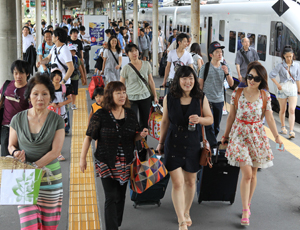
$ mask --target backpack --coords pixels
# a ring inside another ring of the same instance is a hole
[[[262,120],[265,115],[266,108],[267,104],[267,101],[268,99],[266,95],[266,91],[264,90],[260,90],[262,97],[263,102],[262,111],[262,116],[261,118]],[[237,112],[238,106],[238,102],[242,92],[244,88],[238,88],[236,91],[235,99],[234,100],[234,105]]]
[[[94,59],[96,62],[98,58],[101,57],[100,52],[102,48],[103,50],[103,47],[101,47],[95,51],[93,59]]]
[[[165,69],[167,65],[167,52],[165,51],[162,58],[161,59],[161,60],[159,64],[159,75],[162,77],[164,77],[165,71]]]
[[[72,59],[74,67],[74,71],[71,76],[71,79],[77,75],[79,75],[80,74],[79,69],[78,58],[75,54],[75,56],[72,56]]]

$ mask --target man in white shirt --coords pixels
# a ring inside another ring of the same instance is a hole
[[[51,59],[51,68],[58,67],[59,69],[62,73],[63,78],[62,80],[62,84],[71,84],[71,80],[70,78],[72,74],[74,71],[74,67],[72,59],[72,55],[65,43],[67,39],[67,33],[64,29],[60,28],[56,28],[52,36],[52,40],[55,45],[51,50],[49,55],[41,61],[37,63],[37,65],[38,69],[41,64],[47,64]]]
[[[89,58],[91,47],[91,39],[90,35],[85,32],[85,28],[84,26],[80,26],[79,30],[80,32],[78,39],[83,43],[83,55],[86,71],[87,75],[90,71],[89,66]]]
[[[177,36],[176,40],[177,44],[177,49],[170,51],[168,55],[167,61],[167,65],[165,69],[165,73],[164,80],[162,85],[165,87],[170,85],[174,78],[175,73],[178,66],[187,66],[187,65],[193,68],[193,59],[190,53],[185,50],[188,44],[188,40],[189,38],[187,34],[182,33]]]
[[[176,46],[177,44],[176,39],[175,42],[174,40],[168,48],[167,50],[168,54],[171,50],[175,50],[177,48]],[[192,39],[190,36],[188,39],[187,47],[184,49],[188,52],[190,52],[190,48],[192,44],[192,42],[191,44]]]
[[[28,26],[24,26],[22,30],[22,34],[23,48],[23,58],[25,55],[26,51],[31,45],[35,45],[34,37],[30,34],[30,30]]]

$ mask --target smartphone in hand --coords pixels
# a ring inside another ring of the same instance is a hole
[[[276,143],[276,149],[280,150],[284,150],[284,144],[280,145],[282,146],[280,147],[279,143]]]

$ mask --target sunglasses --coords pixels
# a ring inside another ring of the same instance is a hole
[[[255,76],[255,77],[251,74],[247,74],[247,80],[251,81],[252,79],[256,82],[261,82],[262,79],[261,76]]]
[[[18,100],[21,98],[19,97],[21,96],[17,95],[17,87],[14,91],[14,98]]]

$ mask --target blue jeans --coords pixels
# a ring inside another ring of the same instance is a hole
[[[211,109],[213,116],[214,120],[213,124],[209,126],[205,126],[206,137],[211,147],[211,148],[216,147],[218,142],[217,139],[218,134],[220,130],[220,125],[222,117],[222,113],[224,104],[224,102],[219,102],[221,103],[210,103]]]
[[[69,133],[70,129],[70,123],[69,112],[68,110],[67,115],[68,121],[66,127],[65,128],[65,132],[68,133]]]

